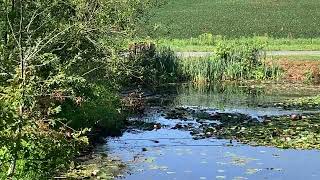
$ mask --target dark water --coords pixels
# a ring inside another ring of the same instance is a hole
[[[227,179],[234,180],[251,179],[255,180],[266,179],[286,179],[290,180],[297,179],[312,179],[316,180],[320,179],[320,151],[314,150],[285,150],[269,147],[255,147],[219,139],[211,138],[197,140],[193,140],[190,132],[182,130],[170,129],[178,123],[191,123],[197,126],[197,121],[168,120],[164,118],[159,110],[159,107],[151,107],[147,113],[142,117],[136,118],[148,122],[156,122],[162,124],[162,128],[158,130],[146,131],[135,129],[131,129],[124,133],[123,136],[116,138],[109,138],[107,143],[99,148],[100,151],[106,151],[124,162],[128,164],[128,173],[124,174],[118,179],[141,180],[188,179],[192,180],[197,179],[203,180],[208,179]],[[278,108],[271,107],[270,105],[294,97],[312,96],[319,92],[317,87],[302,87],[279,85],[248,86],[232,85],[227,85],[211,87],[193,87],[185,85],[178,87],[177,93],[174,97],[170,106],[175,107],[185,106],[190,107],[197,107],[209,109],[216,111],[239,112],[253,116],[272,115],[279,115],[304,112],[297,110],[285,110]]]

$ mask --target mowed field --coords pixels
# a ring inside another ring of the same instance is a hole
[[[203,33],[210,33],[216,35],[221,35],[232,38],[258,36],[269,36],[277,38],[311,38],[320,37],[320,0],[168,0],[167,4],[154,10],[154,15],[150,21],[154,27],[152,35],[156,37],[169,38],[185,38],[196,37]]]

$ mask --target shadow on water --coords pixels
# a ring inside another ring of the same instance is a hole
[[[278,85],[270,84],[252,85],[226,84],[202,87],[186,84],[168,87],[154,98],[148,98],[152,107],[148,108],[143,116],[129,118],[133,125],[120,137],[107,138],[107,143],[98,148],[120,159],[128,164],[127,174],[119,175],[119,179],[146,180],[151,179],[155,180],[172,179],[204,179],[230,179],[234,180],[253,179],[320,179],[320,167],[316,165],[320,160],[320,152],[316,150],[307,150],[281,149],[262,146],[256,147],[247,145],[226,139],[218,139],[213,136],[196,140],[192,134],[192,130],[203,127],[203,121],[199,118],[179,116],[172,118],[167,115],[168,110],[182,107],[206,112],[225,113],[236,113],[250,117],[272,116],[289,115],[293,113],[311,113],[293,109],[289,111],[272,106],[273,104],[295,97],[307,97],[316,95],[319,91],[318,87],[291,85]],[[212,123],[213,119],[207,120]]]

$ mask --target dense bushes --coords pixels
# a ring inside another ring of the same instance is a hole
[[[117,89],[120,85],[119,79],[126,78],[117,69],[126,69],[125,65],[120,66],[124,62],[120,55],[121,50],[127,39],[131,37],[142,18],[146,9],[152,4],[152,0],[106,0],[102,1],[94,0],[42,0],[24,1],[18,0],[8,1],[0,0],[0,132],[0,178],[12,177],[19,179],[47,179],[62,169],[66,170],[74,156],[88,143],[86,134],[90,128],[98,128],[102,130],[109,125],[114,129],[121,124],[122,119],[120,102],[117,93]],[[115,70],[114,64],[119,65]]]
[[[95,85],[92,87],[93,94],[90,98],[83,102],[74,102],[64,103],[61,107],[62,111],[59,115],[60,118],[66,119],[70,122],[70,126],[77,130],[81,130],[81,128],[86,127],[91,127],[103,132],[100,132],[109,135],[114,135],[118,133],[122,129],[124,124],[125,114],[121,114],[121,104],[120,99],[114,90],[109,87],[101,85]],[[77,103],[81,103],[81,105],[77,107]]]
[[[174,52],[168,48],[157,48],[153,43],[147,42],[143,42],[141,43],[136,43],[131,45],[129,49],[129,53],[127,57],[124,62],[120,61],[118,62],[117,67],[123,67],[120,63],[125,64],[127,68],[116,70],[123,73],[120,74],[127,76],[122,80],[123,84],[128,85],[135,85],[154,86],[159,85],[163,83],[167,83],[176,82],[181,80],[181,73],[179,67],[178,60]]]

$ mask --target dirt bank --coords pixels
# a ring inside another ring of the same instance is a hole
[[[285,58],[284,59],[280,59],[276,61],[284,71],[284,77],[283,75],[284,80],[293,81],[310,81],[318,83],[320,82],[320,73],[319,69],[320,65],[320,61],[302,60],[293,60]]]

